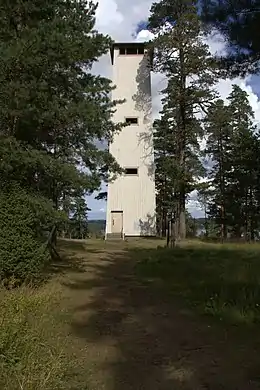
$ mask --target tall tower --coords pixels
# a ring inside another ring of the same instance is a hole
[[[150,68],[151,70],[151,54],[145,50],[145,43],[115,43],[111,48],[111,57],[113,68],[113,82],[116,88],[112,93],[112,100],[125,99],[125,103],[118,105],[114,118],[115,122],[126,122],[127,126],[123,128],[121,132],[115,135],[113,141],[109,146],[110,152],[125,171],[115,181],[108,184],[107,212],[106,225],[106,237],[143,236],[155,236],[155,210],[156,206],[155,201],[154,154],[152,132],[152,105]]]

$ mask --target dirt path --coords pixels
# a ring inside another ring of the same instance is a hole
[[[94,249],[87,253],[82,250],[83,265],[81,269],[70,273],[63,282],[69,294],[74,314],[71,326],[72,336],[76,337],[82,351],[83,361],[82,367],[89,385],[83,388],[91,390],[184,390],[220,389],[235,390],[260,389],[260,382],[256,379],[260,371],[253,362],[258,361],[256,347],[243,345],[242,340],[238,343],[235,329],[217,328],[198,318],[174,304],[173,299],[149,287],[141,285],[134,279],[134,260],[129,258],[128,252],[118,249],[108,250]]]

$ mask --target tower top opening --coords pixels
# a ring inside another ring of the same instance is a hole
[[[152,62],[153,53],[151,49],[147,49],[146,43],[142,42],[116,42],[111,45],[110,50],[112,66],[114,63],[114,54],[115,50],[119,50],[119,55],[143,55],[148,54],[150,58],[151,64]]]

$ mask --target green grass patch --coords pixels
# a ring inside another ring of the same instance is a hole
[[[136,268],[137,275],[144,281],[157,282],[175,296],[182,298],[191,307],[201,313],[207,314],[234,324],[251,324],[260,321],[260,245],[246,245],[188,244],[190,245],[172,249],[162,248],[147,250],[134,249],[132,253],[138,261]]]
[[[23,287],[9,291],[4,289],[0,289],[0,297],[1,301],[0,310],[0,388],[7,390],[25,389],[29,390],[66,389],[66,375],[70,367],[70,358],[67,353],[68,349],[68,339],[64,330],[64,325],[65,319],[59,308],[59,292],[56,285],[52,288],[50,284],[37,290],[27,287]]]

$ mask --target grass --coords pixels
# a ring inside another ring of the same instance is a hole
[[[92,363],[86,360],[87,353],[86,346],[78,341],[75,335],[71,334],[71,324],[75,307],[78,302],[78,297],[73,298],[70,290],[65,284],[78,275],[84,275],[86,271],[85,260],[89,257],[93,257],[93,252],[106,251],[107,245],[101,240],[92,240],[86,247],[86,242],[81,240],[63,240],[59,248],[62,259],[53,263],[44,278],[47,283],[37,288],[26,286],[10,289],[0,286],[0,389],[9,390],[74,390],[88,390],[88,365]],[[118,243],[109,243],[108,248],[118,248]]]
[[[138,260],[136,271],[141,280],[153,282],[159,284],[172,294],[182,299],[186,304],[197,312],[213,316],[217,319],[234,324],[251,324],[260,322],[260,247],[257,243],[252,245],[218,244],[200,244],[195,242],[175,249],[160,248],[156,250],[133,250],[133,254]]]
[[[212,345],[212,351],[223,363],[218,372],[218,377],[226,383],[226,388],[231,388],[228,383],[229,373],[231,384],[235,384],[236,372],[247,349],[251,358],[250,378],[258,373],[258,356],[255,337],[251,343],[252,334],[258,335],[258,326],[254,326],[254,333],[248,332],[248,328],[260,322],[260,245],[210,244],[195,242],[186,242],[183,246],[173,249],[161,247],[165,243],[159,240],[144,240],[130,239],[125,242],[107,242],[100,240],[62,240],[59,250],[64,260],[51,265],[52,278],[38,289],[23,287],[12,290],[0,289],[0,389],[11,390],[38,390],[72,389],[76,390],[119,389],[126,378],[130,385],[135,382],[133,373],[140,365],[140,358],[144,359],[146,370],[143,370],[140,384],[145,388],[156,388],[157,379],[163,388],[183,388],[177,380],[166,378],[163,363],[154,373],[154,383],[150,378],[155,358],[166,355],[173,365],[183,370],[192,368],[195,373],[202,368],[197,366],[198,352],[179,361],[178,355],[186,356],[186,345],[195,352],[198,345]],[[226,345],[221,338],[228,329],[234,329],[234,325],[244,327],[246,331],[236,333],[226,355],[216,348]],[[201,321],[201,316],[195,314],[205,314],[225,323],[226,329],[220,326],[210,328],[210,336],[204,336],[204,325],[210,324],[210,320]],[[212,367],[205,348],[201,353],[204,380],[209,375],[204,373],[205,363],[210,371]],[[193,318],[181,316],[188,307],[193,314]],[[188,388],[195,388],[194,379],[187,383]],[[210,377],[209,383],[214,384],[216,380]],[[229,361],[233,362],[230,370],[227,365]],[[179,336],[171,338],[172,333]],[[118,387],[110,383],[118,383]],[[157,340],[155,344],[150,340]]]
[[[1,305],[0,306],[0,388],[7,390],[23,389],[30,390],[65,389],[65,375],[70,363],[69,356],[67,356],[68,339],[62,327],[65,318],[59,310],[59,291],[56,285],[50,284],[37,290],[27,287],[23,287],[10,291],[3,289],[0,290]]]

